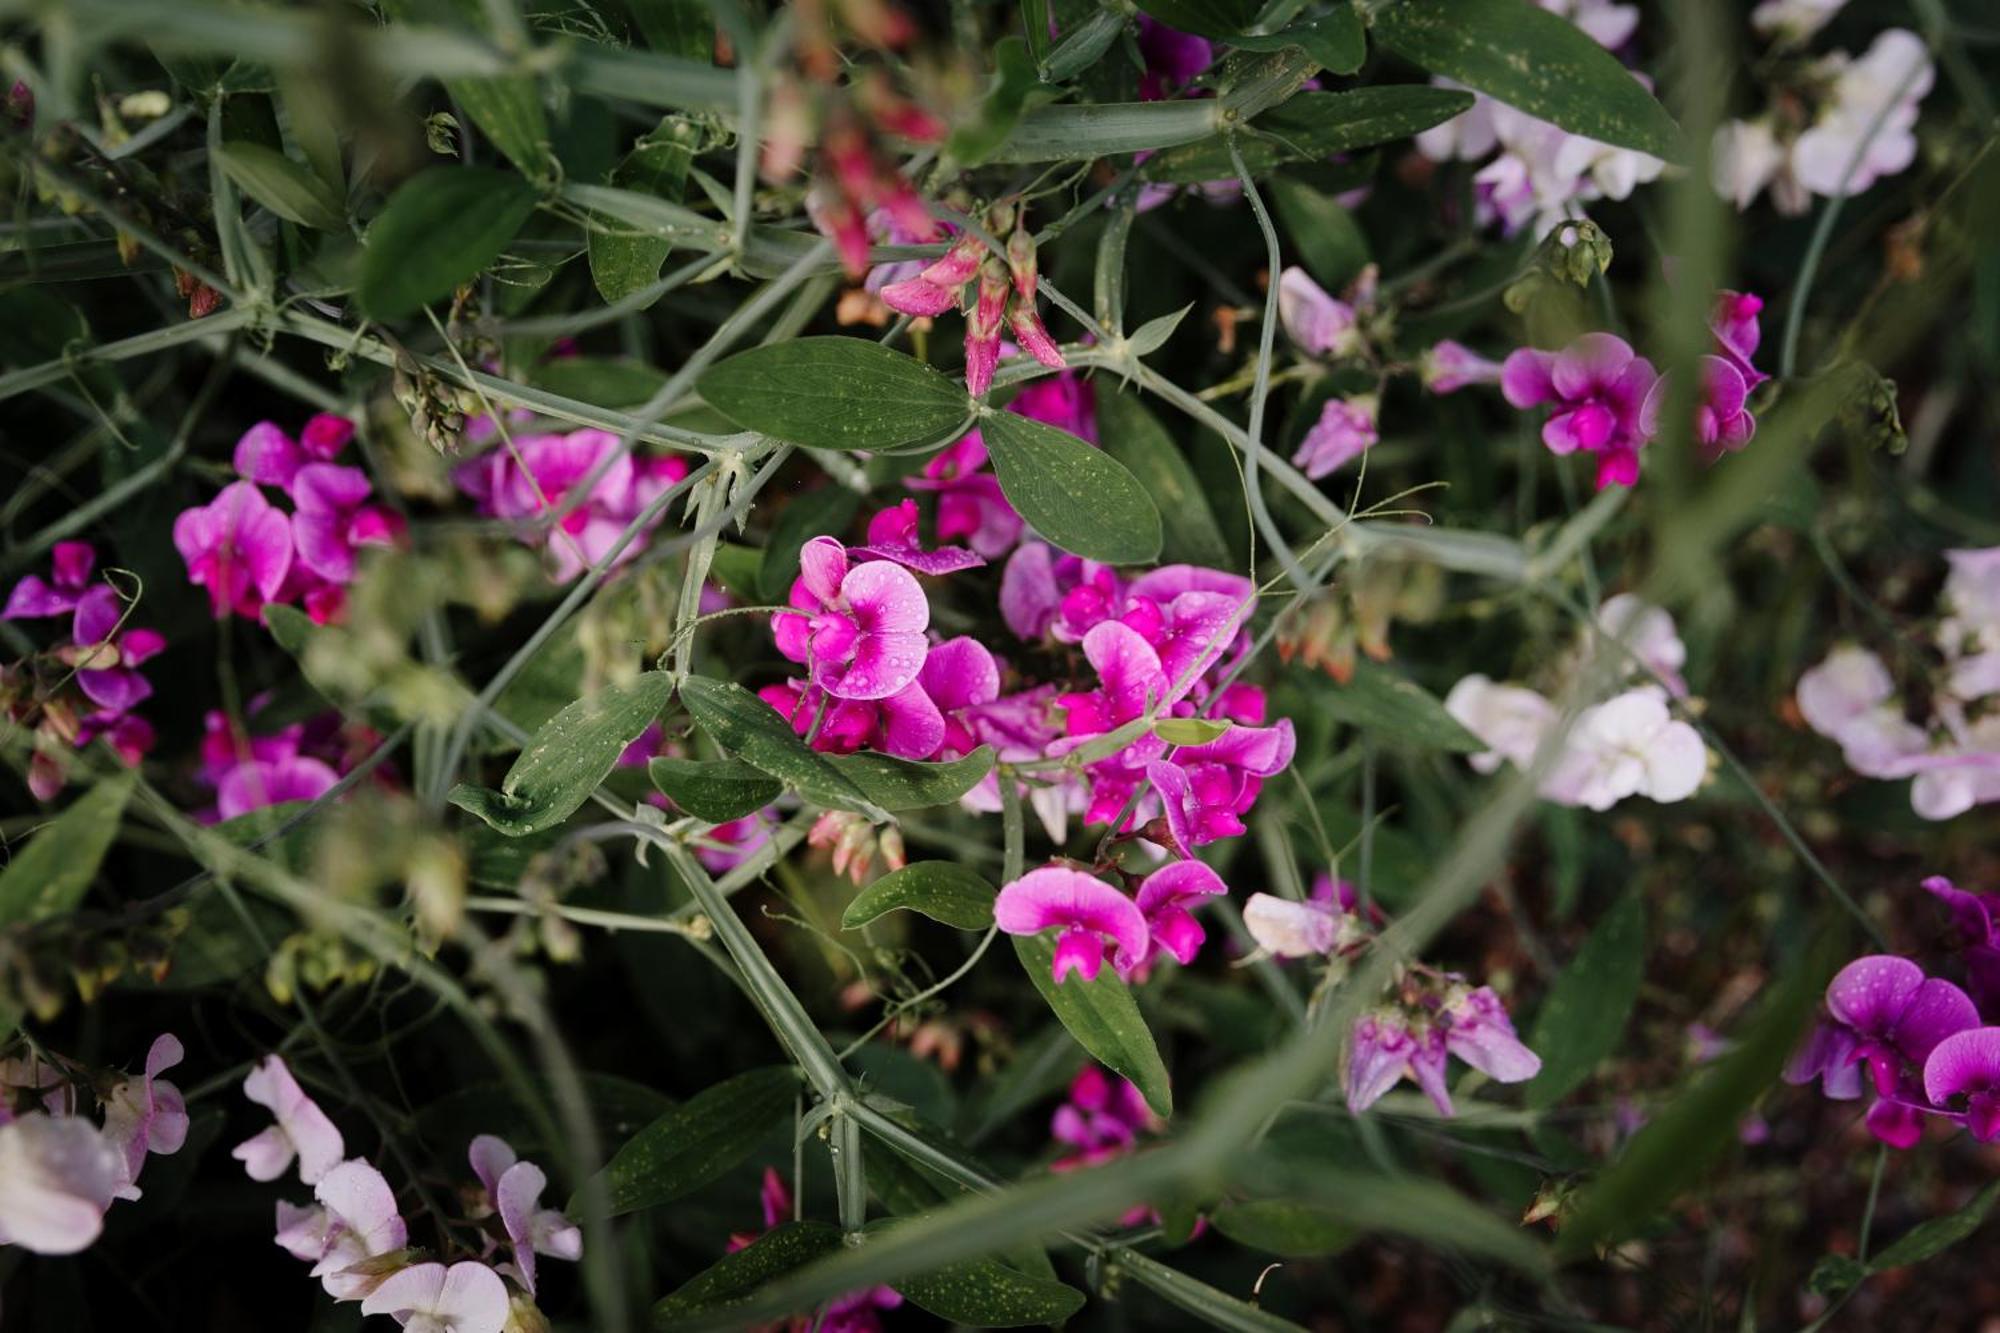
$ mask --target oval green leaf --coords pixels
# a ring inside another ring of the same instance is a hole
[[[738,425],[794,444],[833,449],[876,449],[944,439],[968,420],[973,405],[963,386],[927,364],[863,338],[809,337],[752,349],[726,359],[702,374],[697,384],[706,402]]]
[[[1242,1245],[1287,1258],[1308,1258],[1334,1254],[1354,1241],[1356,1232],[1320,1206],[1307,1202],[1283,1199],[1258,1199],[1223,1206],[1215,1211],[1211,1219],[1219,1232]]]
[[[31,836],[0,871],[0,927],[33,924],[70,911],[80,903],[118,831],[123,809],[136,781],[133,774],[122,773],[100,782]]]
[[[1136,1085],[1151,1108],[1163,1117],[1172,1115],[1170,1080],[1152,1035],[1129,988],[1108,968],[1101,970],[1097,978],[1087,982],[1074,972],[1059,986],[1052,978],[1055,938],[1047,933],[1037,936],[1014,936],[1015,950],[1030,979],[1067,1030],[1095,1058]]]
[[[1642,981],[1646,947],[1646,920],[1640,895],[1628,891],[1605,916],[1555,982],[1536,1019],[1531,1046],[1543,1059],[1542,1070],[1525,1088],[1526,1105],[1537,1110],[1551,1107],[1589,1078],[1589,1074],[1619,1043]]]
[[[1407,138],[1465,111],[1474,103],[1470,92],[1417,85],[1389,85],[1338,92],[1304,92],[1256,118],[1238,144],[1247,170],[1259,175],[1287,161],[1324,161],[1328,156]],[[1235,176],[1227,141],[1217,136],[1154,155],[1140,170],[1147,180],[1185,184]]]
[[[704,731],[724,749],[814,801],[887,819],[887,814],[825,756],[811,750],[782,716],[756,695],[734,683],[693,676],[681,684],[681,701]]]
[[[787,1065],[749,1071],[707,1089],[683,1104],[665,1112],[623,1144],[598,1175],[611,1217],[671,1202],[720,1177],[753,1152],[772,1129],[791,1114],[800,1085],[796,1071]]]
[[[746,1299],[766,1283],[843,1248],[840,1229],[819,1221],[786,1222],[763,1234],[749,1246],[726,1256],[655,1304],[651,1326],[664,1332],[679,1327],[683,1318],[710,1314]],[[714,1324],[711,1316],[703,1326]]]
[[[711,824],[722,824],[748,815],[773,802],[784,791],[783,783],[738,759],[694,760],[671,757],[654,757],[648,764],[649,774],[656,787],[681,810]]]
[[[226,174],[246,195],[278,216],[296,224],[322,230],[336,230],[346,226],[340,200],[332,188],[315,173],[272,147],[250,141],[221,144],[217,157]]]
[[[1043,538],[1065,551],[1108,564],[1138,564],[1157,558],[1163,541],[1160,512],[1146,490],[1125,466],[1071,434],[1012,413],[1000,412],[983,418],[980,429],[997,477],[1008,500]]]
[[[513,172],[482,168],[439,166],[424,171],[402,184],[368,230],[357,295],[365,314],[380,320],[408,315],[429,302],[444,297],[488,267],[519,230],[535,206],[535,187]]]
[[[1171,28],[1212,38],[1233,38],[1254,22],[1260,7],[1258,0],[1138,0],[1138,9]]]
[[[1683,156],[1682,135],[1672,117],[1619,60],[1572,23],[1526,0],[1400,0],[1374,10],[1373,31],[1377,42],[1416,64],[1581,136],[1670,160]]]
[[[565,707],[538,730],[511,767],[497,792],[463,783],[452,789],[447,798],[507,836],[522,837],[555,826],[577,809],[610,772],[621,752],[663,711],[673,691],[671,674],[652,670],[625,684],[613,685]]]
[[[992,1328],[1058,1324],[1081,1309],[1085,1302],[1084,1293],[1061,1282],[1022,1273],[993,1259],[965,1261],[897,1281],[893,1288],[918,1307],[938,1317],[966,1326]]]
[[[934,807],[957,801],[981,781],[994,767],[995,757],[992,748],[984,746],[957,760],[937,762],[916,762],[874,752],[827,756],[832,766],[854,784],[871,802],[886,810],[895,811]]]
[[[588,264],[596,290],[608,302],[615,302],[653,285],[672,247],[670,238],[638,233],[609,219],[588,234]],[[684,117],[670,116],[651,134],[640,141],[615,169],[610,180],[614,186],[676,202],[681,199],[688,171],[702,136],[698,125]]]
[[[1193,717],[1162,719],[1153,726],[1154,733],[1161,739],[1171,744],[1183,746],[1197,746],[1211,743],[1226,734],[1232,725],[1229,721]]]
[[[966,930],[984,930],[993,924],[993,903],[997,890],[978,874],[961,865],[949,862],[919,862],[876,880],[849,903],[842,916],[842,927],[853,930],[893,910],[910,909],[947,925]]]
[[[1302,49],[1330,74],[1350,74],[1359,69],[1366,56],[1365,30],[1358,12],[1351,4],[1342,2],[1320,17],[1298,22],[1277,33],[1252,37],[1240,35],[1231,38],[1232,44],[1246,49],[1269,51],[1292,45]]]

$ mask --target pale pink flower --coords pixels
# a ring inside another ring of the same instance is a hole
[[[339,1130],[319,1106],[303,1091],[281,1056],[266,1056],[245,1078],[243,1089],[249,1100],[270,1110],[276,1123],[234,1148],[232,1155],[243,1162],[247,1173],[253,1180],[268,1181],[280,1177],[297,1158],[301,1183],[315,1185],[344,1157],[344,1143]]]

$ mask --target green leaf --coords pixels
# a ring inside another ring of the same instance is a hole
[[[1331,155],[1407,138],[1465,111],[1474,103],[1470,92],[1417,85],[1388,85],[1337,92],[1304,92],[1254,120],[1238,145],[1248,170],[1259,175],[1280,164],[1293,161],[1321,162]],[[1140,174],[1146,180],[1186,184],[1234,176],[1227,140],[1219,135],[1156,154],[1141,167]]]
[[[848,776],[828,763],[827,757],[810,749],[785,719],[761,699],[739,685],[692,676],[681,684],[681,701],[700,726],[721,747],[815,801],[887,819],[887,813],[876,806]]]
[[[252,199],[286,221],[321,230],[336,230],[346,227],[341,201],[332,188],[312,171],[273,148],[252,142],[224,143],[218,151],[219,160],[227,176]]]
[[[654,1305],[652,1328],[663,1331],[675,1329],[683,1317],[713,1313],[748,1298],[766,1283],[843,1248],[840,1229],[820,1221],[785,1222],[765,1233],[745,1249],[728,1254]]]
[[[764,602],[775,604],[784,603],[799,572],[799,555],[803,545],[813,537],[823,535],[838,536],[850,524],[859,508],[861,496],[845,485],[831,484],[793,496],[778,514],[768,538],[758,576],[758,594]]]
[[[626,5],[648,46],[661,53],[707,63],[713,58],[715,20],[713,12],[705,0],[626,0]]]
[[[1039,82],[1034,63],[1022,38],[1011,36],[1000,41],[994,49],[994,73],[992,83],[978,107],[977,117],[953,130],[948,149],[951,157],[968,166],[976,166],[1005,142],[1020,118],[1029,96],[1037,90]]]
[[[514,237],[535,207],[535,188],[513,172],[484,168],[439,166],[423,171],[400,186],[368,229],[357,294],[362,308],[373,319],[390,319],[409,314],[431,301],[443,298],[485,269]]]
[[[1165,1117],[1173,1113],[1169,1077],[1152,1035],[1128,986],[1107,967],[1094,980],[1086,981],[1074,972],[1059,986],[1052,978],[1055,938],[1047,934],[1014,937],[1015,950],[1030,979],[1071,1035],[1095,1058],[1136,1085],[1152,1110]]]
[[[1250,1200],[1217,1208],[1211,1219],[1219,1232],[1238,1243],[1286,1258],[1307,1258],[1335,1254],[1355,1240],[1355,1231],[1323,1207],[1309,1202],[1274,1198]]]
[[[1260,7],[1258,0],[1138,0],[1139,9],[1171,28],[1206,37],[1232,39],[1252,23]]]
[[[447,798],[507,836],[522,837],[555,826],[576,810],[611,771],[622,751],[663,711],[673,691],[672,675],[651,670],[624,684],[607,686],[594,695],[573,702],[537,730],[507,773],[498,792],[465,784],[454,787]]]
[[[496,148],[531,180],[544,180],[555,174],[550,129],[535,79],[524,76],[498,76],[445,80],[447,90]]]
[[[876,753],[860,753],[828,756],[828,761],[878,807],[891,811],[929,808],[956,802],[992,771],[996,759],[991,747],[983,746],[956,761],[918,762]]]
[[[121,814],[135,784],[135,775],[122,772],[97,784],[37,831],[15,851],[0,874],[0,927],[31,925],[75,909],[82,900],[119,829]]]
[[[1336,721],[1378,733],[1393,743],[1465,753],[1476,752],[1487,748],[1460,725],[1428,691],[1379,664],[1364,659],[1358,662],[1350,683],[1316,695],[1316,705]]]
[[[973,405],[963,386],[914,358],[863,338],[808,337],[755,348],[725,359],[700,376],[698,387],[708,403],[740,426],[795,444],[835,449],[880,449],[906,444],[940,442],[957,433],[970,417]]]
[[[1131,1248],[1119,1249],[1115,1259],[1117,1269],[1207,1326],[1242,1333],[1299,1333],[1300,1325],[1240,1300]]]
[[[1583,137],[1677,161],[1683,154],[1682,136],[1673,119],[1626,67],[1577,26],[1527,0],[1400,0],[1373,11],[1375,41],[1416,64]]]
[[[1161,515],[1174,515],[1174,522],[1163,525],[1161,560],[1226,568],[1233,562],[1228,545],[1209,502],[1208,496],[1178,443],[1135,394],[1112,393],[1101,389],[1096,398],[1103,452],[1131,470]]]
[[[1154,561],[1163,545],[1160,511],[1143,486],[1124,465],[1069,433],[1013,413],[999,412],[983,418],[980,428],[1001,488],[1011,504],[1042,537],[1063,550],[1108,564],[1136,564]]]
[[[1062,35],[1060,44],[1038,57],[1040,80],[1051,84],[1065,82],[1097,62],[1125,30],[1127,14],[1109,6],[1100,6]],[[1029,29],[1030,36],[1045,45],[1048,17],[1045,6],[1040,26]]]
[[[714,825],[745,817],[773,802],[784,790],[783,784],[754,767],[734,759],[698,760],[657,756],[649,761],[649,774],[656,787],[685,812]]]
[[[1059,1324],[1084,1306],[1085,1294],[1061,1282],[1030,1276],[991,1259],[975,1259],[949,1265],[928,1273],[902,1279],[891,1285],[914,1305],[947,1321],[973,1327],[1017,1327]],[[918,1222],[903,1221],[891,1225],[922,1225]]]
[[[619,1216],[673,1201],[720,1177],[753,1152],[773,1128],[791,1115],[800,1085],[796,1071],[788,1065],[752,1070],[711,1087],[664,1113],[623,1144],[598,1174],[611,1216]]]
[[[1628,891],[1598,924],[1568,967],[1557,978],[1536,1019],[1531,1048],[1543,1057],[1543,1068],[1525,1090],[1526,1105],[1539,1110],[1553,1106],[1587,1079],[1598,1063],[1618,1045],[1641,983],[1646,950],[1646,917],[1640,894]]]
[[[1190,717],[1162,719],[1154,724],[1153,731],[1161,739],[1178,746],[1197,746],[1211,743],[1227,733],[1232,725],[1229,721]]]
[[[1967,1238],[1982,1226],[2000,1197],[2000,1181],[1995,1181],[1984,1188],[1964,1207],[1954,1213],[1921,1223],[1871,1259],[1867,1266],[1870,1271],[1881,1272],[1924,1261]]]
[[[585,356],[555,358],[535,367],[530,374],[530,384],[551,393],[615,410],[634,408],[650,400],[665,382],[665,375],[640,361]]]
[[[1221,106],[1214,99],[1179,99],[1170,101],[1084,105],[1064,104],[1034,108],[1023,115],[1008,139],[994,153],[989,161],[1008,164],[1082,160],[1166,148],[1215,135],[1221,123]],[[1107,15],[1114,35],[1124,21],[1115,15]]]
[[[913,910],[936,921],[964,930],[984,930],[993,924],[993,903],[997,890],[976,872],[954,862],[916,862],[873,882],[846,907],[841,922],[844,929],[855,929],[889,912],[901,909]]]
[[[1370,244],[1350,212],[1333,197],[1286,176],[1276,176],[1268,186],[1276,212],[1308,272],[1323,287],[1336,293],[1361,272],[1370,259]]]
[[[1335,8],[1316,18],[1297,23],[1275,34],[1252,36],[1237,35],[1230,38],[1232,44],[1246,49],[1267,51],[1294,45],[1303,50],[1329,73],[1345,75],[1357,72],[1366,57],[1365,30],[1358,11],[1343,0]]]
[[[648,234],[638,234],[616,222],[602,220],[587,236],[589,267],[596,290],[607,302],[618,301],[656,282],[673,245],[669,238]],[[675,202],[682,198],[686,177],[703,132],[693,121],[669,115],[653,133],[641,140],[614,170],[610,179],[613,186]]]

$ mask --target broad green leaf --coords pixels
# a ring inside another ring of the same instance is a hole
[[[999,42],[993,51],[994,73],[991,85],[979,103],[977,116],[955,129],[948,144],[951,157],[967,165],[977,165],[1004,143],[1015,127],[1030,96],[1036,91],[1039,83],[1034,63],[1021,37],[1008,37]]]
[[[31,925],[75,909],[82,900],[120,827],[120,818],[135,783],[135,774],[121,773],[100,782],[31,835],[23,846],[17,847],[0,874],[0,927]]]
[[[891,911],[901,909],[912,910],[942,923],[966,930],[983,930],[993,924],[993,901],[998,891],[977,873],[957,863],[936,861],[913,863],[874,882],[849,903],[842,916],[842,927],[853,930]]]
[[[1155,560],[1162,546],[1161,512],[1137,478],[1122,464],[1071,434],[1012,413],[1000,412],[982,418],[981,431],[998,480],[1008,500],[1040,535],[1062,550],[1108,564],[1137,564]]]
[[[1288,1258],[1306,1258],[1334,1254],[1355,1240],[1355,1231],[1320,1205],[1296,1200],[1272,1198],[1227,1204],[1215,1210],[1211,1219],[1219,1232],[1240,1244]]]
[[[530,376],[530,384],[554,394],[616,410],[634,408],[650,400],[667,379],[662,373],[641,361],[583,356],[554,358],[535,367]]]
[[[902,1279],[891,1285],[913,1304],[935,1316],[964,1326],[992,1328],[1058,1324],[1081,1309],[1085,1302],[1085,1294],[1061,1282],[1030,1276],[992,1259],[976,1259],[953,1264],[928,1273]],[[903,1222],[898,1225],[922,1225],[918,1222]]]
[[[555,174],[549,124],[535,79],[524,76],[498,76],[445,80],[447,90],[490,141],[509,161],[531,180],[544,180]]]
[[[315,70],[280,68],[277,72],[279,101],[283,107],[290,136],[319,180],[328,187],[336,201],[345,193],[346,176],[340,139],[342,113],[331,94],[330,84]]]
[[[598,1174],[612,1217],[671,1202],[720,1177],[756,1149],[773,1127],[791,1115],[800,1085],[796,1071],[789,1066],[776,1066],[746,1072],[712,1087],[664,1113],[624,1143]]]
[[[1242,1333],[1298,1333],[1301,1326],[1238,1299],[1134,1249],[1119,1249],[1114,1260],[1118,1273],[1128,1276],[1170,1303],[1194,1316],[1204,1326]]]
[[[1024,163],[1083,160],[1165,148],[1203,139],[1215,134],[1222,124],[1220,103],[1212,99],[1179,99],[1168,101],[1087,105],[1065,104],[1033,108],[1024,114],[1007,140],[992,154],[991,162]],[[1124,21],[1113,14],[1110,18],[1114,34]]]
[[[1259,0],[1138,0],[1139,9],[1173,29],[1212,38],[1233,38],[1254,22],[1260,7]]]
[[[1046,933],[1038,936],[1014,936],[1015,949],[1028,976],[1072,1036],[1098,1060],[1136,1085],[1153,1111],[1165,1117],[1172,1114],[1172,1099],[1168,1073],[1131,990],[1107,966],[1090,982],[1073,972],[1060,986],[1052,979],[1055,939]]]
[[[1268,186],[1276,212],[1309,274],[1326,290],[1337,292],[1361,272],[1370,259],[1370,244],[1352,214],[1334,198],[1296,180],[1277,175]]]
[[[1233,45],[1253,50],[1273,50],[1293,45],[1303,50],[1330,74],[1351,74],[1359,69],[1366,56],[1365,30],[1358,12],[1352,5],[1342,0],[1334,8],[1319,17],[1299,22],[1277,33],[1252,37],[1240,35],[1229,38]]]
[[[827,757],[810,749],[789,723],[768,704],[738,684],[692,676],[681,684],[681,701],[704,731],[721,747],[818,803],[857,810],[885,820],[887,816],[851,779],[828,762]]]
[[[656,786],[681,810],[711,824],[722,824],[748,815],[773,802],[785,790],[782,782],[737,759],[699,760],[657,756],[649,761],[649,774]]]
[[[341,202],[334,190],[311,170],[274,149],[252,142],[224,143],[217,153],[225,174],[253,200],[289,222],[322,230],[334,230],[346,227]]]
[[[1543,1059],[1542,1071],[1525,1089],[1526,1104],[1540,1110],[1554,1105],[1587,1079],[1596,1065],[1617,1047],[1641,984],[1646,950],[1646,921],[1643,903],[1638,893],[1628,891],[1598,924],[1570,964],[1556,980],[1538,1015],[1530,1045]]]
[[[817,535],[839,536],[852,521],[859,508],[861,495],[844,485],[830,484],[793,496],[778,513],[766,543],[758,577],[758,592],[763,601],[773,604],[783,604],[799,571],[799,555],[804,544]]]
[[[872,752],[827,756],[833,768],[851,781],[870,801],[886,810],[895,811],[927,808],[956,802],[991,772],[996,758],[990,747],[983,746],[956,761],[918,762]]]
[[[1153,729],[1157,736],[1171,744],[1182,746],[1197,746],[1211,743],[1228,732],[1232,725],[1229,721],[1189,717],[1163,719],[1155,723]]]
[[[876,449],[945,439],[969,420],[973,406],[964,386],[914,358],[863,338],[810,337],[758,347],[723,360],[699,377],[698,386],[707,402],[740,426],[795,444],[836,449]]]
[[[589,267],[596,290],[608,303],[620,300],[656,282],[673,245],[670,239],[652,234],[637,234],[613,220],[601,219],[587,236]],[[697,124],[682,117],[670,116],[652,133],[638,143],[617,166],[610,179],[613,186],[675,202],[681,200],[687,173],[703,133]]]
[[[1982,1226],[2000,1197],[2000,1180],[1986,1186],[1964,1207],[1954,1213],[1921,1223],[1871,1259],[1868,1264],[1869,1271],[1880,1272],[1921,1262],[1966,1239]]]
[[[748,1297],[771,1280],[789,1273],[844,1247],[839,1228],[819,1221],[785,1222],[762,1235],[748,1247],[725,1256],[656,1304],[653,1311],[652,1327],[663,1332],[677,1328],[684,1317],[712,1314]]]
[[[519,754],[497,792],[463,783],[452,789],[448,799],[508,836],[526,836],[554,826],[576,811],[611,771],[622,751],[662,713],[674,690],[670,673],[651,670],[624,684],[607,686],[594,695],[573,702],[542,726]]]
[[[1351,682],[1315,696],[1317,706],[1337,721],[1377,733],[1392,743],[1472,754],[1486,747],[1461,726],[1432,694],[1382,665],[1364,659],[1357,663]]]
[[[496,259],[535,208],[535,187],[513,172],[485,168],[440,166],[426,169],[400,186],[368,229],[357,292],[362,308],[371,318],[390,319],[410,314],[429,302],[446,297],[458,286],[472,279]]]
[[[1227,568],[1232,562],[1228,545],[1202,486],[1176,440],[1134,394],[1099,391],[1097,405],[1103,452],[1131,470],[1161,515],[1173,515],[1173,522],[1163,524],[1161,560]]]
[[[706,63],[712,59],[715,33],[715,14],[705,0],[626,0],[626,5],[648,46],[661,53]]]
[[[1286,161],[1322,162],[1329,156],[1407,138],[1463,112],[1473,104],[1470,92],[1419,85],[1387,85],[1339,92],[1304,92],[1252,121],[1237,143],[1247,169],[1259,175]],[[1140,168],[1146,180],[1186,184],[1233,177],[1235,173],[1226,139],[1216,136],[1156,154]]]
[[[1270,51],[1239,50],[1231,52],[1210,76],[1218,85],[1218,103],[1235,118],[1225,120],[1232,124],[1258,116],[1294,97],[1318,70],[1318,64],[1307,54],[1288,42]]]
[[[1399,0],[1373,10],[1372,25],[1375,41],[1416,64],[1583,137],[1674,161],[1684,154],[1680,128],[1628,68],[1577,26],[1527,0]]]

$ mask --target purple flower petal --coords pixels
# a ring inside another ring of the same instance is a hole
[[[1950,1108],[1963,1096],[1968,1129],[1979,1142],[1990,1142],[2000,1137],[2000,1027],[1987,1026],[1963,1031],[1942,1040],[1926,1060],[1923,1076],[1925,1094],[1936,1107]]]
[[[4,609],[0,611],[0,619],[40,618],[54,616],[72,610],[76,602],[76,594],[53,587],[38,576],[28,575],[19,581],[11,592]]]
[[[992,702],[999,697],[1000,685],[999,665],[991,652],[977,640],[969,636],[961,636],[930,647],[919,678],[924,689],[940,709],[951,711]]]
[[[1855,960],[1841,969],[1829,984],[1826,994],[1826,1007],[1835,1018],[1853,1030],[1866,1036],[1887,1035],[1925,983],[1924,973],[1916,963],[1894,955],[1871,955]]]
[[[848,566],[845,550],[839,541],[830,537],[818,536],[805,543],[800,552],[800,581],[808,592],[822,604],[831,604],[840,597],[842,582],[846,575]]]
[[[1500,381],[1503,394],[1509,404],[1518,409],[1526,409],[1555,400],[1558,396],[1552,381],[1552,371],[1555,354],[1530,348],[1521,348],[1510,354],[1502,364]]]
[[[921,683],[914,682],[879,702],[880,720],[878,748],[891,755],[913,760],[925,760],[935,755],[945,740],[946,724],[937,704]]]
[[[236,444],[233,460],[235,471],[243,478],[251,482],[274,486],[289,491],[300,467],[306,460],[305,454],[291,438],[273,422],[263,420],[249,428]]]
[[[114,590],[106,585],[98,584],[85,591],[77,600],[72,621],[71,636],[74,643],[85,646],[103,643],[111,637],[124,610],[123,604]]]

